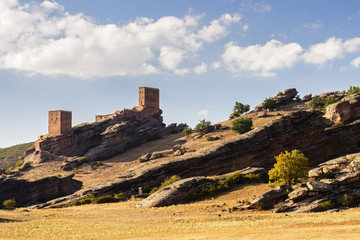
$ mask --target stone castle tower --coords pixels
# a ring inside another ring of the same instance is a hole
[[[145,87],[140,87],[139,90],[139,104],[138,109],[142,109],[145,107],[151,107],[157,109],[159,109],[159,89],[155,88]]]
[[[67,130],[72,128],[72,112],[70,111],[57,110],[55,111],[49,111],[49,118],[48,131],[48,135],[56,135],[61,134]]]

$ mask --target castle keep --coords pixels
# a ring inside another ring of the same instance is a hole
[[[159,89],[155,88],[145,87],[140,87],[139,90],[139,104],[138,109],[140,110],[145,107],[150,107],[154,108],[159,109]]]
[[[49,116],[48,131],[48,135],[56,135],[64,133],[67,130],[72,128],[72,112],[70,111],[57,110],[55,111],[49,111]]]

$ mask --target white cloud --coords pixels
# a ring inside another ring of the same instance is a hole
[[[171,70],[175,70],[180,63],[182,62],[185,51],[171,47],[163,46],[165,47],[161,47],[160,53],[159,60],[162,66],[166,69]]]
[[[322,21],[318,20],[316,22],[309,24],[305,24],[304,26],[305,28],[314,29],[322,28],[324,25]]]
[[[268,3],[264,2],[259,2],[251,5],[254,11],[257,12],[262,12],[260,13],[268,12],[272,10],[272,6]]]
[[[341,39],[338,39],[334,37],[331,37],[323,43],[319,43],[311,46],[308,51],[304,53],[303,58],[306,64],[307,63],[316,64],[321,66],[328,61],[331,60],[343,57],[343,44]]]
[[[349,39],[344,42],[344,49],[346,52],[353,53],[358,52],[360,49],[360,38],[351,38],[353,39]]]
[[[194,72],[197,74],[199,74],[206,73],[208,69],[207,64],[205,64],[204,62],[194,68]]]
[[[227,34],[227,28],[226,26],[232,23],[236,23],[240,22],[241,18],[240,15],[236,14],[232,16],[229,14],[224,14],[217,20],[213,20],[209,26],[204,26],[199,32],[199,37],[205,41],[208,42],[212,42],[219,39]]]
[[[360,57],[355,58],[353,61],[351,61],[350,65],[356,68],[359,68],[360,66]]]
[[[213,62],[211,65],[212,70],[213,69],[217,69],[221,67],[221,62],[219,61],[215,61],[217,62]]]
[[[243,31],[246,32],[249,28],[249,26],[247,24],[243,26]]]
[[[186,74],[190,72],[191,71],[187,68],[182,68],[184,69],[177,69],[173,72],[177,75],[181,75],[181,76]]]
[[[0,0],[0,69],[14,69],[33,74],[40,74],[53,76],[60,75],[68,75],[81,78],[134,75],[141,75],[159,73],[163,71],[171,71],[176,74],[185,74],[190,70],[180,66],[186,57],[198,58],[197,52],[208,42],[216,41],[227,35],[230,24],[237,23],[241,20],[239,15],[224,14],[218,19],[213,20],[210,24],[201,24],[202,15],[193,15],[189,14],[181,18],[170,16],[160,18],[156,20],[148,18],[138,18],[126,24],[120,25],[112,24],[100,25],[93,19],[81,14],[72,14],[65,11],[64,7],[53,1],[44,1],[40,3],[33,2],[24,4],[14,0]]]
[[[299,44],[295,43],[284,44],[276,40],[272,40],[263,45],[254,45],[246,47],[237,46],[233,41],[227,44],[224,54],[222,56],[222,60],[230,71],[235,73],[244,72],[248,72],[252,74],[268,77],[277,75],[273,71],[292,67],[299,60],[299,56],[303,50]]]
[[[200,111],[199,110],[198,115],[200,115],[202,117],[206,117],[208,115],[209,111],[208,109],[205,109]]]

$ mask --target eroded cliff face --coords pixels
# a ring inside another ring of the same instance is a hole
[[[71,161],[76,160],[76,156],[85,156],[89,162],[100,159],[105,159],[124,151],[129,148],[148,141],[153,140],[167,134],[172,131],[177,132],[181,131],[185,125],[181,124],[177,126],[172,124],[166,129],[161,115],[162,111],[159,109],[145,107],[140,110],[136,109],[124,109],[121,113],[112,115],[111,117],[97,122],[79,125],[74,127],[59,135],[47,136],[39,139],[35,144],[34,148],[28,150],[25,162],[31,162],[35,165],[48,160]]]
[[[47,201],[62,196],[71,194],[79,190],[82,186],[81,182],[73,179],[74,175],[69,175],[64,177],[49,177],[34,181],[20,180],[11,178],[5,179],[0,179],[0,202],[9,199],[15,199],[17,203],[17,206],[25,206],[32,205],[38,203]]]
[[[358,93],[346,97],[344,98],[340,101],[336,103],[327,106],[326,110],[326,114],[325,116],[333,122],[336,123],[342,122],[347,123],[354,121],[360,118],[360,94]]]

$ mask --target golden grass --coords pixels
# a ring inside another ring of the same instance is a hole
[[[61,209],[31,210],[27,212],[22,209],[11,211],[0,211],[0,239],[260,239],[264,240],[270,239],[358,239],[360,232],[360,212],[358,208],[336,213],[276,214],[265,211],[238,211],[230,213],[221,211],[231,206],[242,197],[250,197],[254,194],[258,195],[268,187],[264,184],[260,185],[254,184],[222,195],[214,199],[205,200],[200,202],[159,208],[143,209],[135,209],[134,207],[139,200],[109,204],[81,206]]]

